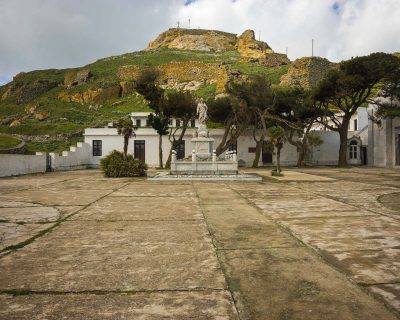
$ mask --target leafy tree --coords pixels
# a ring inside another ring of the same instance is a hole
[[[117,123],[117,130],[118,134],[123,136],[124,140],[124,148],[123,155],[124,153],[124,158],[127,159],[127,155],[129,140],[130,138],[135,136],[135,129],[136,129],[133,124],[132,119],[129,117],[123,117],[125,118],[120,118]]]
[[[323,80],[318,85],[314,93],[315,106],[322,114],[319,122],[329,129],[338,132],[340,137],[340,145],[338,166],[347,166],[347,139],[349,123],[353,114],[356,112],[359,107],[365,106],[373,94],[373,89],[383,80],[391,75],[393,70],[397,70],[398,62],[398,58],[392,55],[383,53],[374,53],[368,56],[358,57],[345,61],[341,62],[338,69],[331,70]]]
[[[170,167],[171,160],[172,156],[172,150],[178,145],[182,142],[187,129],[190,122],[194,120],[196,116],[197,104],[196,98],[188,91],[172,91],[167,94],[163,107],[163,111],[167,118],[174,118],[181,121],[181,126],[170,130],[169,139],[171,143],[171,147],[166,165],[166,167]],[[178,138],[175,136],[179,132]]]
[[[224,132],[221,141],[216,149],[217,156],[221,155],[224,152],[232,145],[236,144],[238,138],[248,126],[249,113],[245,104],[232,95],[225,96],[219,97],[215,99],[210,99],[207,103],[209,120],[214,123],[222,125],[224,128]]]
[[[148,102],[150,108],[154,110],[154,114],[149,116],[148,120],[153,129],[157,131],[159,138],[159,167],[163,169],[163,158],[162,139],[163,135],[167,135],[169,131],[168,129],[170,120],[165,114],[163,108],[165,101],[165,97],[164,90],[157,85],[157,81],[160,75],[157,69],[149,68],[145,68],[139,75],[135,83],[135,87],[136,91],[143,95]]]
[[[298,87],[291,88],[279,87],[274,90],[275,97],[274,102],[274,112],[279,123],[284,127],[287,141],[294,146],[297,147],[298,155],[297,166],[300,167],[304,165],[304,162],[308,152],[310,151],[310,147],[320,145],[323,140],[317,138],[317,136],[311,132],[312,128],[320,114],[316,108],[314,108],[310,92]]]

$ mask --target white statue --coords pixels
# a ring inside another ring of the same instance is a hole
[[[197,110],[198,120],[200,125],[205,125],[208,118],[208,117],[207,113],[208,109],[207,105],[204,103],[203,99],[200,99],[198,104],[197,106]]]

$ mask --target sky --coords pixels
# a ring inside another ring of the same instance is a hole
[[[277,52],[285,52],[287,47],[290,60],[311,55],[311,39],[315,39],[315,55],[323,56],[334,62],[379,51],[388,52],[400,51],[400,0],[0,0],[0,85],[10,81],[17,72],[41,69],[74,67],[81,66],[101,58],[142,49],[161,32],[177,25],[178,20],[181,27],[188,27],[190,18],[192,28],[216,29],[239,34],[248,28],[253,30]]]

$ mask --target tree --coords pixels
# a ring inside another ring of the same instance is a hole
[[[159,77],[159,73],[158,70],[151,68],[145,68],[139,75],[135,83],[135,87],[136,91],[143,95],[148,102],[150,108],[154,110],[154,114],[149,116],[149,123],[153,129],[157,131],[159,138],[159,167],[163,169],[163,160],[162,137],[168,133],[169,124],[170,120],[165,114],[163,108],[165,101],[165,95],[164,90],[157,85],[157,81]]]
[[[316,108],[313,105],[310,92],[298,87],[291,88],[285,87],[279,87],[274,90],[275,97],[274,102],[274,112],[278,121],[283,127],[285,130],[286,138],[288,142],[297,148],[298,154],[297,167],[303,167],[307,154],[310,150],[310,147],[319,145],[323,142],[320,138],[311,132],[312,128],[320,114]]]
[[[274,125],[276,126],[269,127],[268,130],[268,134],[270,141],[274,146],[276,150],[276,175],[281,175],[281,160],[280,162],[281,151],[283,147],[284,142],[286,141],[286,137],[285,130],[284,128],[278,125]]]
[[[163,107],[163,111],[167,118],[174,118],[180,121],[181,125],[175,128],[170,130],[169,137],[171,144],[169,155],[166,165],[166,167],[170,167],[173,149],[182,142],[188,126],[190,122],[195,120],[196,115],[197,103],[196,99],[190,92],[186,91],[172,91],[167,94]],[[179,135],[177,139],[175,135],[179,132]]]
[[[315,107],[320,111],[322,115],[318,121],[329,129],[338,132],[340,137],[340,144],[338,166],[347,166],[347,141],[348,129],[351,118],[355,113],[359,107],[365,106],[371,97],[374,89],[381,81],[391,75],[393,70],[397,70],[398,62],[398,58],[392,55],[383,53],[374,53],[368,56],[358,57],[340,63],[338,69],[331,70],[326,76],[318,85],[314,92]]]
[[[118,134],[123,136],[124,140],[124,148],[123,152],[124,154],[124,159],[127,159],[127,155],[129,140],[131,137],[135,137],[135,129],[136,129],[133,124],[132,119],[129,117],[123,117],[125,118],[120,118],[117,123],[117,130]]]
[[[153,114],[153,113],[149,115],[148,120],[149,125],[156,131],[159,137],[159,147],[158,145],[159,153],[159,167],[163,169],[163,158],[162,139],[163,135],[167,135],[169,132],[169,119],[162,114],[163,113]]]
[[[232,95],[226,95],[215,99],[211,99],[207,102],[209,119],[212,123],[223,126],[224,132],[221,141],[216,149],[216,155],[219,156],[224,152],[232,145],[236,144],[238,138],[248,126],[249,113],[245,104]]]

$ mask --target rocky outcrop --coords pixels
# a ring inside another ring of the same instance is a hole
[[[32,101],[39,96],[44,93],[59,85],[60,84],[56,81],[45,79],[37,79],[33,81],[25,83],[24,81],[20,81],[18,77],[23,74],[20,74],[13,78],[13,82],[9,85],[3,94],[0,100],[10,99],[14,100],[19,104],[23,104]]]
[[[101,104],[109,100],[114,99],[119,97],[121,88],[115,85],[105,88],[89,89],[85,91],[81,92],[70,92],[64,91],[59,93],[58,98],[61,100],[68,102],[75,102],[81,104],[91,104],[89,103]]]
[[[335,68],[336,64],[331,62],[325,58],[317,57],[305,57],[296,60],[291,64],[287,73],[281,77],[281,81],[280,84],[286,86],[296,86],[301,87],[305,89],[309,89],[314,88],[323,77],[328,73],[330,69]]]
[[[228,81],[232,78],[238,78],[245,77],[239,72],[230,70],[226,65],[211,63],[204,63],[196,61],[186,61],[184,62],[172,62],[161,65],[157,67],[160,73],[159,83],[163,88],[185,90],[196,90],[205,85],[216,84],[216,89],[218,93],[225,91],[225,87]],[[128,81],[134,81],[139,75],[143,68],[142,66],[132,65],[128,65],[120,67],[118,74],[121,80]]]
[[[162,48],[179,49],[183,50],[224,52],[225,51],[237,51],[244,59],[257,61],[266,66],[274,66],[291,63],[285,54],[276,54],[266,42],[256,40],[255,35],[253,30],[245,30],[242,35],[238,36],[234,34],[211,30],[182,29],[174,28],[166,31],[161,34],[153,41],[148,45],[147,50],[152,50]]]
[[[248,59],[260,60],[265,58],[267,54],[273,53],[272,49],[271,49],[267,43],[261,41],[257,41],[253,30],[245,30],[243,34],[238,37],[237,44],[237,49],[241,56]]]
[[[70,71],[65,74],[64,81],[64,85],[68,88],[70,88],[74,86],[86,83],[92,76],[92,75],[91,71],[87,69],[82,69],[84,70],[76,70]]]
[[[184,50],[205,51],[214,51],[218,52],[235,50],[236,46],[236,35],[234,34],[211,30],[191,29],[172,28],[160,34],[154,41],[150,42],[147,48],[149,50],[163,48],[171,48]]]

